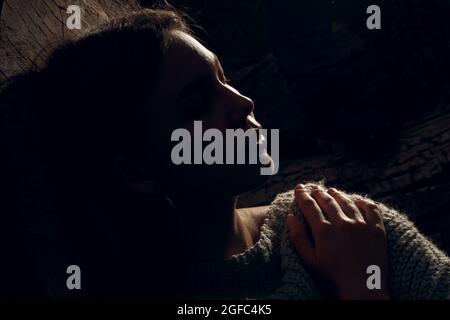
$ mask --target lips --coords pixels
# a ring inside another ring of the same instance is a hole
[[[252,113],[247,116],[247,121],[250,126],[251,127],[257,129],[261,129],[262,127],[262,126],[255,118],[253,114],[254,113]]]
[[[258,132],[258,137],[257,144],[259,145],[263,145],[266,141],[266,140],[265,136],[259,133],[259,130]]]
[[[247,121],[247,125],[249,128],[247,129],[255,129],[258,135],[257,138],[257,144],[262,144],[264,143],[266,139],[265,138],[262,134],[259,133],[259,129],[262,129],[262,125],[255,119],[253,112],[252,113],[248,115],[246,119]]]

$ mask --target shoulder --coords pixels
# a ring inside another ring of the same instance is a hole
[[[254,240],[257,240],[259,237],[261,229],[268,215],[269,206],[260,206],[256,207],[252,207],[237,209],[238,212],[241,218],[244,222],[247,228],[250,232]]]

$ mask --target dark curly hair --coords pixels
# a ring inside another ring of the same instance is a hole
[[[91,212],[100,210],[111,216],[146,219],[151,223],[157,223],[156,216],[164,220],[165,203],[160,198],[154,199],[138,194],[132,194],[122,186],[112,159],[117,155],[133,159],[142,159],[148,151],[148,128],[151,117],[151,102],[148,96],[158,73],[161,59],[168,45],[170,31],[177,29],[190,34],[184,15],[171,8],[161,9],[143,9],[117,18],[77,39],[58,46],[50,56],[43,70],[29,72],[16,76],[0,95],[2,148],[9,157],[2,159],[2,168],[8,175],[1,187],[11,195],[2,212],[7,212],[9,230],[2,232],[2,237],[22,245],[23,251],[11,249],[3,267],[7,268],[9,276],[2,289],[8,296],[31,297],[71,297],[77,294],[66,290],[64,280],[55,275],[55,270],[64,276],[65,268],[71,264],[88,265],[86,277],[96,284],[83,288],[83,297],[106,297],[152,296],[161,297],[175,295],[166,279],[162,282],[161,272],[166,272],[177,264],[172,262],[178,256],[166,254],[169,242],[165,248],[149,247],[147,252],[139,252],[142,246],[136,246],[136,252],[117,252],[111,237]],[[157,244],[164,234],[157,230],[150,235],[144,229],[125,236],[141,242]],[[16,264],[33,265],[36,272],[25,277]],[[131,264],[146,274],[150,274],[149,279],[134,279],[132,275],[143,273],[128,269]],[[121,279],[115,275],[125,271],[128,278]],[[151,260],[157,255],[161,266]],[[145,234],[145,240],[135,235]],[[138,256],[140,261],[128,261]]]

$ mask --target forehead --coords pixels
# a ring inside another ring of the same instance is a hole
[[[166,99],[172,98],[186,85],[199,76],[207,74],[212,72],[212,66],[214,65],[215,55],[201,44],[201,43],[191,36],[181,31],[176,30],[169,33],[170,38],[168,47],[161,61],[161,65],[160,72],[153,91],[159,98]]]

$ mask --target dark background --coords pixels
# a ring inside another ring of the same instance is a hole
[[[348,0],[259,1],[251,0],[211,1],[201,0],[172,0],[172,4],[178,8],[184,8],[201,28],[194,28],[196,35],[218,54],[226,71],[236,87],[255,101],[255,114],[267,128],[279,128],[281,136],[280,146],[281,172],[271,183],[241,198],[241,206],[267,204],[279,192],[290,189],[300,181],[324,179],[326,183],[356,192],[365,193],[378,200],[384,201],[411,216],[421,228],[448,250],[450,249],[450,202],[449,106],[450,34],[450,5],[449,1],[392,0],[388,1]],[[381,9],[382,30],[368,30],[366,26],[367,6],[377,4]],[[153,1],[141,1],[145,5]]]
[[[280,128],[280,173],[268,184],[240,197],[240,206],[268,204],[277,193],[285,191],[304,181],[324,179],[327,184],[352,192],[365,193],[408,214],[422,230],[450,253],[450,102],[449,98],[450,36],[450,2],[442,0],[334,0],[273,1],[269,0],[171,0],[171,4],[186,11],[194,19],[193,31],[208,47],[219,55],[226,73],[236,87],[255,101],[255,113],[266,128]],[[70,37],[72,33],[63,28],[67,0],[5,0],[0,24],[0,82],[4,84],[12,74],[39,64],[53,39]],[[381,7],[381,30],[366,29],[367,7],[375,3]],[[95,25],[103,18],[97,9],[83,8],[83,27]],[[105,9],[122,4],[121,0],[99,1]],[[23,183],[36,186],[37,177],[27,173]],[[153,6],[155,1],[140,1],[144,5]],[[81,1],[74,0],[69,3],[83,5]]]
[[[230,75],[238,88],[255,100],[257,116],[270,128],[281,128],[285,146],[282,158],[286,160],[315,154],[320,148],[320,143],[342,142],[350,151],[370,157],[384,152],[395,146],[395,133],[405,121],[415,119],[434,108],[443,93],[443,87],[448,81],[449,34],[450,30],[448,1],[403,1],[399,0],[381,1],[356,0],[250,1],[173,1],[176,7],[186,7],[197,22],[206,32],[200,30],[196,33],[213,50],[218,53]],[[379,5],[382,13],[382,30],[368,30],[366,26],[366,8],[373,3]],[[292,143],[306,146],[301,148],[292,147]]]

